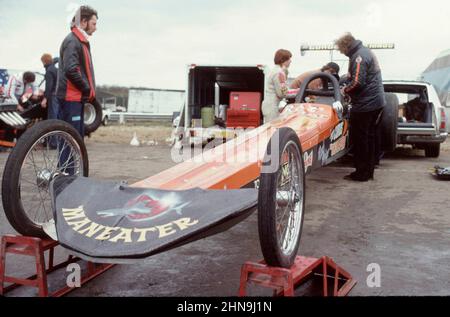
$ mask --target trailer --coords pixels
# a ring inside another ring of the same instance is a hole
[[[260,110],[260,105],[263,100],[266,68],[264,65],[202,65],[192,64],[187,66],[185,100],[178,125],[173,134],[174,138],[173,145],[180,150],[185,146],[204,144],[213,139],[221,138],[227,141],[242,133],[235,128],[247,128],[260,126],[262,119],[262,114]],[[242,119],[231,122],[230,118],[235,114]]]

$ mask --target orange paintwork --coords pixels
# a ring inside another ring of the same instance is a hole
[[[16,145],[15,144],[14,142],[11,142],[0,140],[0,146],[8,147],[12,148]]]
[[[334,110],[329,105],[309,104],[293,104],[287,106],[280,115],[280,117],[220,146],[205,152],[202,157],[211,159],[207,161],[196,160],[200,157],[195,157],[188,161],[181,163],[158,174],[133,184],[134,187],[141,187],[174,190],[183,190],[197,187],[205,189],[238,189],[250,183],[258,178],[260,174],[260,164],[264,156],[270,138],[278,127],[291,127],[299,137],[303,151],[307,151],[329,137],[339,120]],[[254,158],[253,160],[243,159],[238,159],[247,157]],[[225,156],[229,160],[221,159]],[[345,131],[348,129],[346,124]]]

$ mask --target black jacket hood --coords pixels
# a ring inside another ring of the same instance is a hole
[[[345,55],[348,57],[350,57],[359,49],[363,46],[363,45],[362,41],[358,40],[355,40],[352,44],[349,50]]]

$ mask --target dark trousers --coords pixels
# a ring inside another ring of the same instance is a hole
[[[354,160],[354,165],[356,169],[356,177],[363,179],[373,178],[376,159],[377,141],[376,137],[377,133],[377,127],[376,122],[381,110],[382,109],[377,110],[368,112],[351,112],[350,121],[350,133],[353,146]]]
[[[59,115],[60,109],[59,102],[58,98],[57,98],[53,96],[47,100],[47,108],[48,110],[47,115],[47,119],[60,119],[60,113]]]
[[[378,121],[376,125],[375,144],[375,165],[379,165],[380,163],[380,161],[384,154],[382,147],[382,135],[381,130],[380,119],[378,119]]]
[[[84,135],[84,108],[82,102],[75,102],[58,99],[58,101],[60,108],[60,119],[72,125],[78,132],[83,139]]]
[[[47,119],[60,119],[59,109],[60,109],[58,98],[55,96],[53,96],[47,99]],[[52,148],[56,148],[57,146],[55,138],[51,138],[50,140],[50,144]]]
[[[82,102],[75,102],[58,99],[59,107],[60,105],[59,119],[60,119],[72,125],[78,132],[83,140],[84,136],[84,108]],[[73,160],[73,153],[70,152],[73,150],[67,141],[60,139],[60,143],[66,143],[64,144],[59,144],[59,148],[63,151],[60,155],[59,163],[59,167],[62,168],[65,173],[69,175],[74,175],[76,171]]]

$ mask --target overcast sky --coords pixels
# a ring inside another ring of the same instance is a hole
[[[329,44],[343,33],[349,31],[365,43],[393,42],[396,46],[395,50],[376,51],[385,79],[415,79],[442,50],[450,49],[450,0],[395,1],[381,0],[375,1],[353,0],[280,0],[276,1],[260,0],[143,0],[136,1],[110,0],[92,0],[85,2],[58,0],[0,0],[0,68],[43,70],[39,57],[46,51],[58,57],[60,44],[69,31],[68,20],[73,14],[74,5],[89,4],[99,12],[98,30],[91,39],[92,52],[97,83],[158,88],[185,89],[186,64],[261,64],[272,65],[274,52],[281,47],[291,50],[294,56],[289,75],[294,76],[308,70],[318,68],[330,60],[328,52],[307,52],[305,56],[300,55],[300,44]],[[341,59],[346,58],[336,53],[334,58]]]

